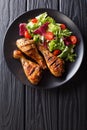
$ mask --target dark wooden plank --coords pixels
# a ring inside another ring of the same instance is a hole
[[[58,9],[58,0],[53,1],[55,0],[34,0],[36,1],[32,0],[27,0],[27,10],[29,10],[39,8],[47,8]]]
[[[29,130],[34,130],[32,129],[39,130],[81,130],[85,130],[86,110],[86,86],[87,82],[85,77],[83,77],[84,73],[87,75],[86,71],[85,58],[82,65],[82,66],[80,69],[80,70],[76,75],[69,83],[65,85],[65,88],[62,88],[53,90],[49,90],[45,91],[46,90],[40,90],[32,89],[28,86],[26,86],[26,104],[25,124],[25,128]],[[74,1],[74,0],[68,1],[70,0],[60,0],[59,10],[63,12],[68,16],[77,24],[81,31],[85,40],[86,41],[87,41],[86,36],[86,12],[86,1],[82,2],[79,0]],[[44,1],[36,0],[37,1],[31,0],[27,0],[27,10],[30,10],[36,8],[42,8],[46,7],[47,8],[51,8],[58,9],[58,1],[51,0],[47,1],[43,0]],[[85,30],[82,29],[84,29],[85,27]],[[82,11],[81,9],[82,7]],[[83,19],[84,17],[84,21]]]
[[[0,3],[0,36],[0,130],[24,130],[24,88],[22,84],[16,79],[15,78],[11,73],[7,67],[6,63],[5,62],[3,51],[3,42],[5,33],[7,28],[10,24],[19,14],[23,13],[26,9],[26,1],[24,0],[1,0]]]
[[[26,127],[24,128],[27,130],[35,130],[33,129],[38,130],[58,130],[57,118],[58,102],[58,91],[56,90],[51,91],[41,90],[33,89],[28,86],[26,86],[26,115],[25,120],[26,118],[25,123]],[[37,1],[31,0],[27,0],[27,10],[29,10],[37,8],[50,8],[57,9],[58,7],[58,2],[57,0],[53,1],[55,0],[35,0]]]
[[[86,93],[87,81],[86,79],[87,75],[86,68],[86,64],[85,64],[87,60],[86,56],[87,54],[86,50],[87,48],[87,43],[86,45],[87,40],[86,36],[87,32],[87,17],[86,12],[87,14],[87,7],[86,9],[87,3],[87,1],[83,0],[85,1],[75,0],[77,1],[71,0],[72,1],[66,0],[60,0],[60,6],[59,4],[60,11],[64,13],[68,16],[76,23],[80,30],[83,36],[84,40],[85,51],[84,58],[83,62],[81,67],[76,75],[67,86],[69,88],[61,89],[60,88],[59,97],[59,130],[85,130],[86,128],[86,97],[87,99]]]
[[[80,84],[78,87],[77,85],[75,86],[69,85],[69,88],[64,89],[60,89],[59,96],[59,122],[58,120],[59,126],[59,130],[80,130],[84,129],[85,130],[86,128],[86,98],[85,100],[86,96],[86,88],[84,84]],[[71,87],[73,88],[70,88]]]
[[[49,91],[41,90],[30,89],[28,85],[26,91],[26,99],[27,97],[26,102],[26,129],[31,130],[35,129],[38,130],[53,130],[53,129],[57,130],[58,128],[57,120],[59,119],[57,119],[58,115],[57,117],[58,105],[58,91],[56,90]]]

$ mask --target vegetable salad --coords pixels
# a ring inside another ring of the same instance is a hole
[[[76,36],[72,34],[71,29],[70,31],[64,23],[56,23],[56,22],[52,17],[48,16],[47,12],[46,11],[45,13],[43,13],[39,15],[32,19],[29,19],[27,23],[20,23],[19,28],[19,34],[20,36],[24,36],[26,38],[32,39],[34,40],[36,44],[40,43],[44,45],[45,49],[46,48],[52,53],[56,56],[61,58],[65,60],[65,61],[69,61],[71,62],[75,61],[76,54],[74,49],[78,42],[78,40]]]

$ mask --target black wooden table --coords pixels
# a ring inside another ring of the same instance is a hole
[[[87,96],[86,92],[87,82],[87,50],[87,0],[0,0],[0,130],[86,130],[86,125],[87,115],[86,110],[87,105],[86,100]],[[15,18],[19,15],[26,11],[28,11],[32,9],[36,9],[37,8],[50,8],[55,9],[64,13],[73,20],[80,30],[82,34],[84,40],[85,52],[83,61],[81,66],[75,77],[68,83],[65,86],[58,88],[50,90],[39,90],[32,88],[28,86],[23,86],[21,82],[17,80],[9,70],[6,64],[4,57],[3,50],[3,46],[4,36],[6,31],[8,27]]]

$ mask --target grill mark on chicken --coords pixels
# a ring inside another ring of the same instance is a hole
[[[34,60],[39,64],[41,68],[46,69],[47,67],[45,61],[41,55],[39,53],[37,49],[36,44],[34,44],[34,40],[30,40],[25,38],[21,38],[20,40],[19,38],[16,42],[17,47],[24,53],[26,53],[24,54],[28,56]]]
[[[31,75],[34,70],[35,69],[31,67],[33,66],[29,65],[25,68],[29,71],[27,71],[29,77]]]
[[[16,49],[13,53],[13,57],[16,59],[20,59],[24,72],[27,78],[31,83],[36,85],[37,84],[38,84],[42,76],[41,77],[42,73],[42,70],[40,66],[34,62],[31,61],[26,59],[22,53],[21,51],[17,50]]]
[[[26,46],[22,46],[20,47],[24,49],[24,52],[30,52],[28,51],[34,50],[34,48],[31,44],[30,46],[28,45],[24,45]]]
[[[52,67],[56,68],[55,69],[55,70],[60,68],[60,64],[57,62],[58,63],[54,62],[56,63],[52,64]]]
[[[20,47],[23,47],[28,45],[32,45],[32,43],[34,43],[34,41],[33,40],[28,41],[28,39],[25,38],[22,38],[22,39],[18,39],[16,43],[18,43],[19,41],[20,40]],[[22,40],[23,39],[23,40]]]
[[[57,59],[56,59],[52,56],[50,60],[49,59],[48,63],[50,67]]]
[[[56,64],[55,62],[55,68],[59,68],[60,64]]]
[[[30,76],[34,73],[36,68],[37,68],[37,66],[33,67],[31,66],[33,65],[29,65],[27,66],[25,61],[24,67],[27,69],[28,76]]]
[[[19,45],[22,47],[28,46],[33,44],[31,43],[32,44],[26,43],[28,44]]]
[[[49,55],[45,55],[46,59],[49,64],[52,64],[50,63],[54,61],[52,60],[55,60],[53,56],[48,57],[50,56]]]
[[[31,55],[30,51],[34,50],[31,48],[29,50],[25,50],[24,53],[30,53]]]
[[[58,66],[59,66],[59,63],[56,64],[57,60],[56,58],[53,62],[52,60],[52,63],[49,65],[52,66],[54,64]]]
[[[48,67],[50,71],[54,76],[58,77],[62,76],[62,75],[64,71],[64,61],[61,59],[55,56],[50,52],[49,53],[49,49],[48,51],[44,46],[43,47],[40,43],[38,47],[40,51],[44,57],[46,61]]]
[[[48,60],[49,61],[54,57],[52,56],[53,57],[48,57],[47,61]]]
[[[32,69],[31,68],[29,75],[32,75],[34,72],[36,68],[36,67]]]

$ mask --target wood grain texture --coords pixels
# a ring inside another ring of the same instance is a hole
[[[57,121],[58,115],[57,116],[58,112],[57,114],[58,110],[58,90],[47,91],[43,90],[38,90],[32,89],[30,90],[29,86],[27,86],[26,93],[26,99],[27,97],[26,104],[26,130],[34,130],[32,129],[39,130],[54,130],[52,129],[58,130],[58,125]]]
[[[41,130],[85,130],[86,128],[86,88],[87,84],[86,79],[83,75],[86,70],[86,65],[84,66],[85,58],[83,62],[83,63],[80,69],[80,70],[72,80],[64,86],[62,86],[66,88],[60,88],[53,90],[46,90],[48,91],[42,90],[38,90],[29,88],[29,86],[26,87],[26,111],[25,124],[27,130],[34,130],[32,129]],[[72,1],[67,0],[53,1],[38,1],[40,0],[35,1],[31,1],[27,0],[27,10],[38,8],[53,8],[63,12],[64,13],[72,19],[77,25],[80,29],[86,41],[86,34],[84,34],[84,27],[85,29],[85,33],[87,33],[86,30],[86,25],[87,19],[85,18],[83,21],[84,16],[86,17],[86,4],[85,6],[86,1],[82,3],[80,0],[75,0],[77,1],[71,0]],[[85,10],[82,9],[84,9],[85,7]],[[84,67],[84,71],[83,70]]]
[[[59,98],[59,108],[60,112],[59,117],[59,130],[85,130],[86,128],[86,97],[87,99],[86,92],[87,82],[86,78],[87,76],[86,65],[87,57],[86,59],[87,51],[86,53],[87,46],[86,42],[87,40],[86,36],[87,32],[87,14],[87,10],[86,5],[87,7],[87,2],[86,0],[82,1],[78,0],[74,1],[75,0],[68,1],[70,0],[60,0],[59,8],[61,12],[65,13],[68,16],[72,19],[79,28],[83,36],[84,40],[84,44],[85,50],[84,57],[82,65],[79,70],[78,72],[72,80],[68,86],[69,89],[60,89]],[[62,110],[63,112],[60,111]],[[70,87],[72,88],[69,88]],[[62,109],[63,108],[65,109]]]
[[[17,16],[25,11],[26,7],[26,1],[24,0],[1,0],[0,3],[0,36],[0,130],[24,130],[24,88],[20,82],[16,79],[15,78],[11,73],[7,67],[6,63],[5,62],[3,51],[3,46],[4,36],[6,31],[8,27],[11,23]]]
[[[86,97],[85,92],[86,90],[85,85],[81,84],[80,84],[79,88],[78,86],[74,86],[70,85],[69,88],[64,89],[60,89],[59,96],[59,130],[83,130],[81,129],[85,130],[86,128],[86,104],[85,106],[86,102],[86,98],[85,100]]]
[[[87,80],[86,82],[87,72],[86,68],[87,64],[87,59],[86,57],[87,53],[86,48],[87,50],[87,43],[86,45],[87,39],[87,8],[86,10],[87,4],[87,0],[82,1],[80,0],[75,0],[77,1],[71,0],[38,0],[1,0],[0,7],[0,26],[1,24],[0,31],[0,130],[86,130],[86,123],[87,117],[86,108],[87,110],[86,102],[86,98],[87,98],[86,94]],[[11,73],[7,67],[7,66],[4,59],[3,49],[3,45],[4,35],[7,28],[14,19],[19,15],[24,12],[32,9],[36,9],[37,8],[50,8],[59,10],[66,14],[68,16],[76,23],[80,30],[82,34],[84,39],[85,53],[84,59],[82,65],[80,69],[70,82],[65,85],[61,88],[59,88],[51,90],[33,89],[28,86],[23,86]]]
[[[58,1],[60,0],[27,0],[27,10],[29,10],[39,8],[47,8],[58,9]]]
[[[38,90],[30,88],[28,87],[30,86],[26,86],[26,115],[25,120],[26,118],[25,123],[26,125],[25,129],[28,130],[34,130],[32,129],[39,130],[58,130],[57,118],[58,118],[57,114],[58,110],[58,90],[49,91],[43,90]],[[55,1],[53,0],[49,1],[51,0],[39,0],[33,1],[35,0],[30,1],[32,0],[27,0],[27,10],[29,10],[39,8],[47,8],[58,9],[58,1],[56,0]]]

